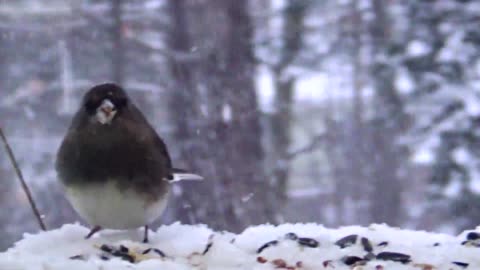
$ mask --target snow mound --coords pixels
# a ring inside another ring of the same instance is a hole
[[[83,239],[89,229],[79,225],[65,225],[60,229],[34,234],[25,234],[24,238],[4,253],[0,253],[0,270],[28,269],[43,270],[68,269],[72,270],[99,269],[107,270],[138,269],[160,269],[164,270],[175,269],[298,269],[373,269],[377,270],[416,269],[480,269],[480,233],[473,231],[466,231],[458,236],[397,229],[384,225],[374,224],[367,227],[353,226],[331,229],[315,224],[286,224],[278,226],[262,225],[248,228],[242,233],[216,232],[203,225],[184,225],[176,223],[160,227],[156,232],[150,232],[150,243],[141,243],[142,231],[103,231],[89,240]]]

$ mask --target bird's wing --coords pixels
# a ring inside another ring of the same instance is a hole
[[[136,107],[133,107],[133,110],[136,110],[135,114],[142,118],[142,120],[148,125],[149,129],[150,136],[153,141],[154,146],[156,151],[165,159],[166,164],[165,164],[167,168],[171,168],[164,180],[171,182],[176,182],[186,180],[201,180],[205,179],[201,176],[187,171],[182,169],[173,168],[171,158],[169,154],[167,146],[157,133],[140,112]]]
[[[166,144],[164,142],[152,128],[152,134],[155,146],[157,151],[159,151],[162,156],[166,158],[167,165],[170,170],[166,179],[164,179],[171,183],[186,180],[201,180],[205,179],[201,176],[187,171],[182,169],[174,168],[172,166],[171,158],[170,158]]]

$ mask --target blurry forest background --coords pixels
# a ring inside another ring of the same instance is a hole
[[[480,2],[471,0],[221,0],[70,0],[0,0],[0,125],[5,130],[49,228],[79,219],[64,198],[53,168],[55,153],[84,92],[95,83],[113,81],[123,85],[167,143],[176,166],[188,168],[205,176],[206,182],[178,183],[167,212],[157,225],[178,220],[187,223],[205,223],[216,229],[239,231],[250,225],[268,222],[317,222],[330,226],[386,222],[390,225],[454,233],[480,224]],[[0,161],[0,250],[9,246],[25,232],[38,231],[37,225],[5,153],[1,148]]]

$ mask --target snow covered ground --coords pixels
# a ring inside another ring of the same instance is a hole
[[[307,269],[357,269],[393,270],[402,269],[480,269],[480,233],[473,231],[467,231],[457,236],[399,229],[377,224],[367,227],[353,226],[330,229],[314,224],[286,224],[278,226],[262,225],[249,228],[239,235],[226,232],[216,232],[203,225],[184,225],[177,223],[160,227],[156,232],[150,232],[150,244],[141,243],[142,231],[103,231],[88,241],[83,238],[89,230],[81,225],[64,225],[62,228],[33,235],[28,234],[5,253],[0,254],[0,270],[27,269],[43,270],[66,269],[72,270],[99,269],[153,269],[157,270],[182,269]]]

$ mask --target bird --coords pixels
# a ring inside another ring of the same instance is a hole
[[[114,83],[101,83],[90,88],[83,97],[80,107],[74,116],[57,152],[55,163],[57,175],[64,188],[67,199],[75,210],[92,228],[85,238],[89,238],[99,231],[106,228],[110,229],[127,230],[144,226],[143,242],[148,243],[148,225],[160,217],[166,208],[172,182],[184,180],[203,180],[202,176],[173,167],[167,146],[121,86]]]

